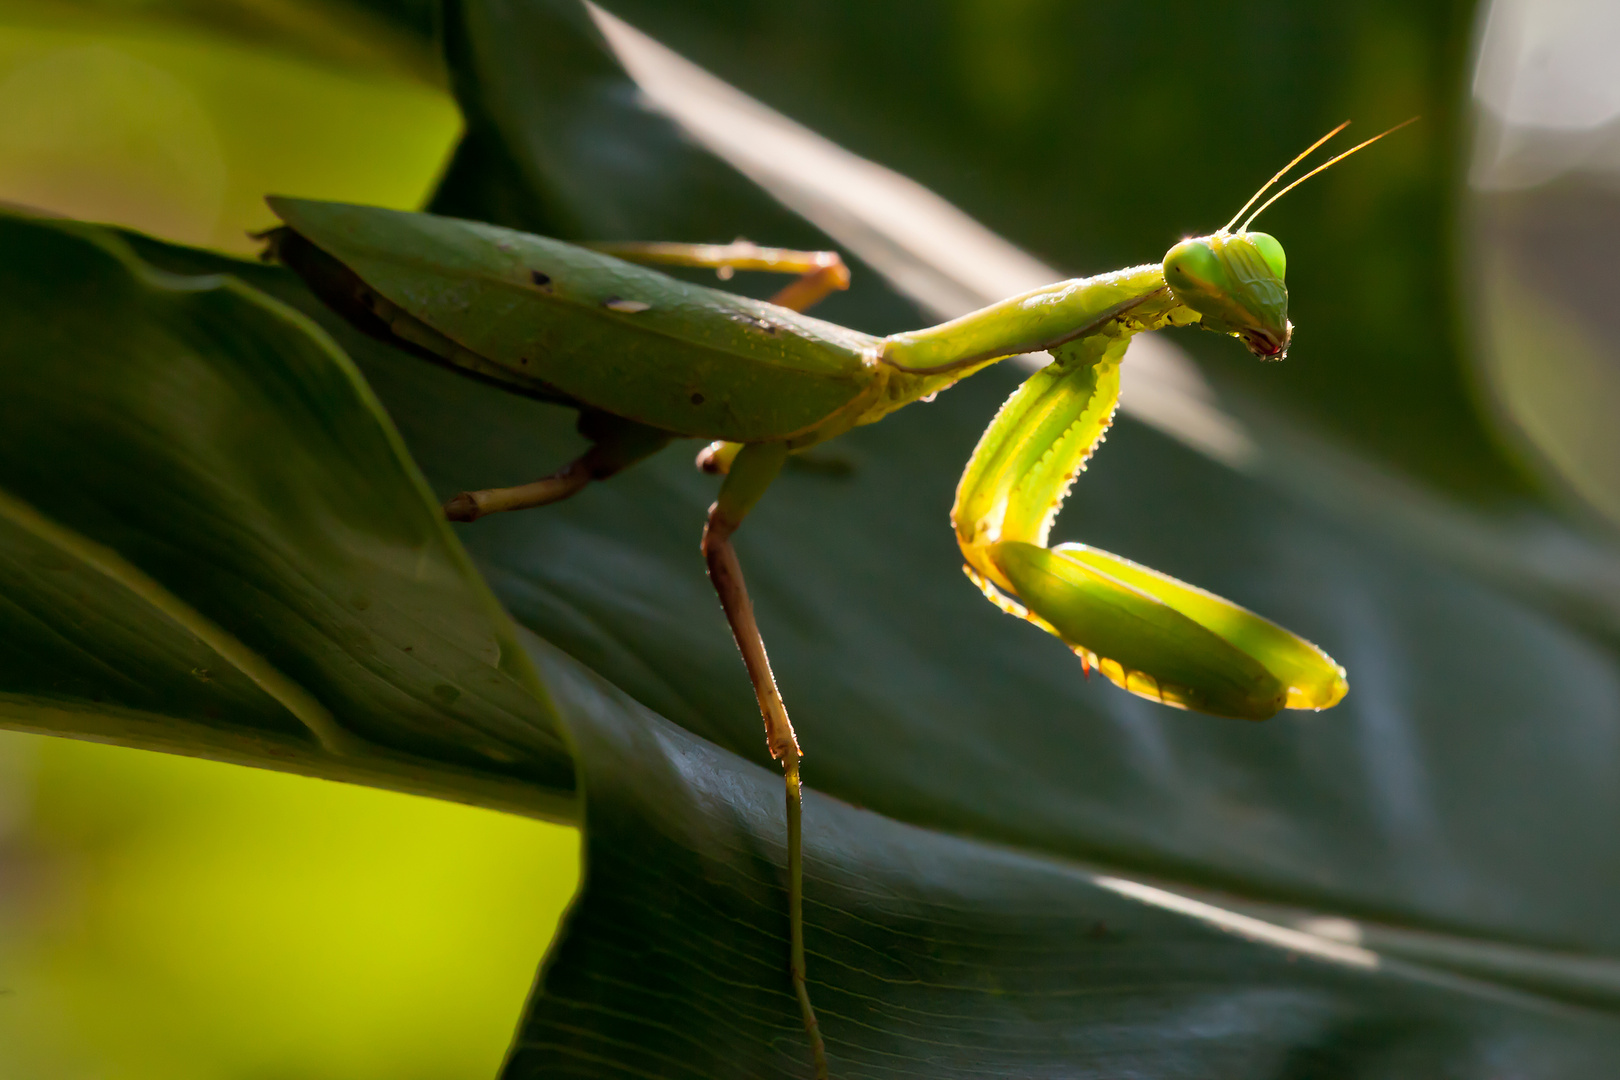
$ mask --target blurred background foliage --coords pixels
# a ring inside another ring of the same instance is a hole
[[[274,223],[262,200],[266,191],[318,191],[327,197],[415,208],[429,191],[460,128],[455,106],[439,84],[431,44],[338,4],[67,4],[7,2],[0,10],[0,186],[4,199],[76,217],[119,222],[171,239],[242,253],[258,250],[247,234]]]
[[[1548,118],[1511,72],[1561,65],[1559,25],[1606,41],[1593,4],[1498,0],[1492,16],[1500,81],[1472,77],[1481,23],[1471,2],[1174,4],[1145,21],[1140,6],[1035,0],[959,0],[938,4],[793,0],[617,0],[612,10],[748,92],[846,147],[924,182],[1005,236],[1070,273],[1153,259],[1180,236],[1216,227],[1308,139],[1348,115],[1367,133],[1421,111],[1425,122],[1280,202],[1262,223],[1288,246],[1298,344],[1289,364],[1255,366],[1203,335],[1180,338],[1236,412],[1298,427],[1493,523],[1544,523],[1543,570],[1588,541],[1606,552],[1620,507],[1613,438],[1614,346],[1605,331],[1607,238],[1619,228],[1610,160],[1614,111]],[[38,990],[27,1011],[0,1002],[0,1072],[22,1076],[489,1076],[499,1062],[540,951],[578,877],[574,831],[370,790],[7,734],[0,783],[0,987]],[[614,220],[611,193],[594,191],[597,221],[565,199],[500,202],[500,170],[461,134],[429,0],[12,0],[0,6],[0,198],[230,252],[254,250],[246,234],[271,223],[259,197],[269,190],[398,206],[472,207],[565,235],[674,220],[685,238],[815,242],[803,223],[717,198],[681,205],[679,182],[626,194]],[[863,274],[861,290],[828,306],[828,315],[879,333],[921,320],[916,307]],[[1579,917],[1539,910],[1508,933],[1581,950],[1594,895],[1567,898]],[[732,686],[699,710],[722,746],[732,730],[711,718],[738,712]],[[1267,809],[1233,772],[1228,813],[1258,817]],[[1602,713],[1608,699],[1597,675],[1569,694]],[[1445,865],[1393,869],[1461,890]],[[1450,669],[1459,677],[1514,658],[1479,654]],[[1497,898],[1452,896],[1465,923]],[[1137,493],[1103,473],[1094,482],[1119,502]],[[796,641],[807,674],[834,659]],[[1596,716],[1588,746],[1611,768]],[[1399,837],[1406,805],[1380,811]],[[482,555],[499,564],[501,539],[492,530]],[[1175,454],[1154,449],[1142,458],[1182,468]],[[1514,823],[1480,827],[1508,845]],[[1603,590],[1571,571],[1569,588]],[[852,555],[855,576],[880,572]]]
[[[1620,234],[1620,80],[1613,75],[1612,57],[1620,34],[1620,11],[1612,5],[1574,0],[1505,0],[1493,6],[1482,31],[1473,89],[1477,105],[1476,136],[1469,159],[1465,278],[1476,298],[1475,359],[1500,427],[1568,504],[1595,511],[1610,529],[1620,523],[1620,427],[1614,423],[1614,403],[1620,399],[1620,341],[1613,328],[1612,301],[1616,276],[1610,255]]]

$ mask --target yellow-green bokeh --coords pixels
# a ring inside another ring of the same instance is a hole
[[[308,1080],[484,1080],[496,1073],[542,955],[579,880],[579,839],[576,830],[441,802],[226,765],[34,736],[0,733],[0,1076],[8,1080],[266,1080],[288,1076]],[[304,52],[179,24],[72,17],[49,5],[0,4],[0,200],[142,229],[162,237],[239,252],[255,250],[245,232],[271,224],[261,200],[268,191],[413,208],[425,199],[459,132],[454,103],[414,65],[369,52],[364,32]]]
[[[242,252],[256,249],[245,233],[273,224],[262,197],[271,192],[416,208],[430,188],[459,130],[455,105],[442,90],[378,60],[345,68],[170,24],[26,22],[0,5],[0,198],[76,217],[133,226],[168,239]]]
[[[494,1077],[543,953],[577,880],[578,834],[570,828],[417,797],[198,760],[34,736],[0,734],[11,790],[27,792],[4,848],[11,871],[0,924],[0,1074],[18,1080],[79,1076],[138,1080],[270,1077],[397,1080]]]

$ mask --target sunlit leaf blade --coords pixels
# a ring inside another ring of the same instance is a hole
[[[8,498],[0,506],[0,580],[6,584],[0,602],[0,634],[7,646],[0,654],[5,715],[15,723],[39,715],[42,728],[53,726],[43,717],[53,710],[74,710],[85,714],[77,722],[91,725],[93,713],[153,714],[175,724],[208,730],[193,718],[231,718],[232,724],[269,742],[276,737],[306,743],[312,734],[285,707],[183,626],[153,610],[150,600],[123,588],[83,556],[83,537],[70,537],[66,545],[61,528],[39,528],[38,514]]]
[[[240,756],[290,754],[304,770],[323,758],[336,773],[464,794],[563,814],[573,785],[566,743],[505,620],[448,532],[386,418],[344,355],[305,318],[228,276],[180,276],[151,268],[104,230],[14,217],[0,218],[0,301],[5,308],[0,409],[0,508],[7,573],[0,583],[9,625],[5,691],[12,724],[120,739],[121,726],[89,717],[96,708],[166,718],[190,727],[202,750]],[[134,716],[125,741],[145,742]],[[433,772],[460,776],[448,788]]]

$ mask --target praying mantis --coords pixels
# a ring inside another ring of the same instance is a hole
[[[1345,671],[1318,646],[1229,601],[1106,551],[1079,544],[1047,545],[1048,533],[1070,487],[1106,434],[1118,400],[1120,363],[1135,333],[1195,325],[1237,338],[1258,358],[1282,359],[1290,344],[1284,249],[1272,236],[1248,229],[1258,215],[1298,184],[1405,125],[1397,125],[1299,176],[1244,217],[1261,197],[1349,122],[1328,132],[1276,174],[1218,232],[1176,243],[1161,261],[1035,289],[934,327],[879,338],[802,314],[850,279],[837,254],[730,245],[638,243],[571,244],[484,224],[384,209],[288,198],[269,199],[284,225],[268,234],[268,250],[358,328],[393,345],[520,393],[575,406],[590,449],[551,476],[518,487],[462,492],[445,504],[446,517],[459,522],[563,500],[684,437],[708,440],[697,464],[724,477],[702,533],[701,552],[755,691],[770,753],[785,771],[790,973],[819,1079],[829,1075],[824,1043],[808,989],[803,935],[800,746],[773,674],[731,539],[789,456],[924,399],[1008,356],[1046,350],[1054,359],[1015,390],[985,430],[960,480],[950,518],[969,578],[993,604],[1050,632],[1115,685],[1168,706],[1259,721],[1283,709],[1327,709],[1348,690]],[[660,265],[799,274],[768,303],[677,280],[652,268]]]

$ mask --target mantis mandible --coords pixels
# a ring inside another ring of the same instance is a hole
[[[1193,325],[1238,338],[1256,357],[1281,360],[1290,344],[1284,250],[1271,235],[1248,230],[1255,217],[1294,186],[1404,125],[1359,144],[1297,178],[1238,223],[1259,198],[1346,125],[1340,124],[1279,171],[1220,231],[1176,243],[1161,262],[1048,285],[931,328],[879,338],[801,314],[849,279],[837,255],[732,245],[624,244],[575,245],[478,223],[374,208],[282,198],[269,201],[286,225],[269,234],[269,253],[299,273],[320,297],[368,334],[519,392],[576,406],[590,449],[560,471],[527,485],[457,494],[444,509],[456,521],[557,502],[686,436],[709,440],[698,465],[725,476],[703,532],[701,550],[755,690],[771,755],[782,764],[786,783],[791,978],[819,1077],[827,1077],[825,1049],[807,987],[803,939],[800,747],[772,673],[731,538],[791,455],[924,399],[1008,356],[1046,349],[1054,359],[1015,391],[984,432],[960,481],[950,516],[969,577],[996,606],[1044,628],[1119,687],[1169,706],[1260,721],[1283,709],[1329,709],[1348,691],[1344,670],[1315,645],[1229,601],[1108,552],[1078,544],[1046,545],[1064,496],[1111,424],[1118,397],[1118,366],[1135,333]],[[790,272],[801,276],[767,303],[688,283],[637,263]]]

